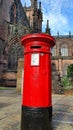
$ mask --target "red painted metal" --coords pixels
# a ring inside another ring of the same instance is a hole
[[[50,48],[55,45],[55,40],[52,36],[45,34],[40,34],[34,33],[36,34],[29,34],[25,36],[24,35],[21,39],[21,42],[24,47],[24,78],[23,91],[23,95],[22,104],[23,106],[32,107],[48,107],[52,106],[51,89],[52,88],[51,81],[51,55]]]

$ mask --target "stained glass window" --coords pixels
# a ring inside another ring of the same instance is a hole
[[[52,51],[52,56],[56,56],[56,46],[52,48],[51,53]]]
[[[23,48],[19,43],[15,43],[9,50],[9,51],[8,55],[9,53],[8,58],[8,68],[14,70],[16,70],[18,65],[18,60],[19,58],[23,58],[23,51],[24,53]]]
[[[68,56],[68,46],[65,44],[61,46],[61,56]]]

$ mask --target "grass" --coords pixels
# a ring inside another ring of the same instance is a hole
[[[1,87],[0,85],[0,90],[10,90],[14,88],[6,87]]]

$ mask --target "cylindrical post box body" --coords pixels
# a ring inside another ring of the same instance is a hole
[[[52,112],[52,106],[51,87],[52,89],[51,80],[51,54],[50,49],[55,43],[55,39],[51,36],[44,34],[30,34],[21,38],[21,42],[25,49],[24,50],[24,80],[23,87],[22,104],[22,115],[21,126],[21,130],[51,130],[51,126]]]

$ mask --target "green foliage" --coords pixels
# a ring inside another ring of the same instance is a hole
[[[0,85],[0,90],[10,90],[14,88],[6,87],[1,87]]]
[[[65,76],[62,78],[62,82],[63,86],[68,86],[72,84],[70,83],[68,78],[69,77]]]
[[[70,64],[67,69],[67,77],[72,78],[73,78],[73,64]]]
[[[72,83],[67,76],[65,76],[62,78],[62,82],[63,88],[64,90],[68,90],[73,89],[72,84]]]
[[[67,69],[67,75],[62,78],[62,83],[64,90],[69,90],[73,89],[73,64],[70,64]]]

